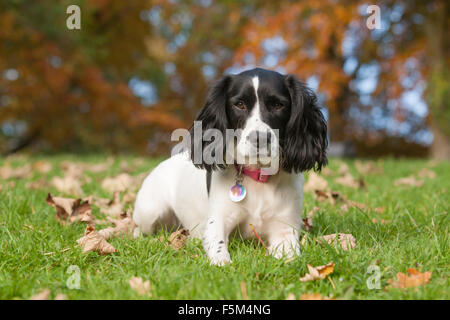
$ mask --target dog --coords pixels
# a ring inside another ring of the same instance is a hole
[[[202,238],[202,243],[211,264],[221,266],[232,262],[228,248],[229,236],[234,233],[246,238],[256,234],[268,241],[268,252],[276,258],[290,257],[300,254],[299,233],[302,223],[302,191],[304,180],[302,172],[312,169],[320,171],[327,163],[327,124],[317,102],[317,96],[294,75],[284,75],[274,71],[257,68],[233,75],[225,75],[211,89],[204,105],[196,119],[203,130],[213,129],[224,134],[230,129],[239,130],[240,134],[223,144],[224,156],[215,157],[214,162],[195,161],[194,149],[199,146],[203,151],[214,144],[206,139],[195,139],[194,125],[190,130],[190,150],[179,153],[160,163],[145,179],[137,195],[133,215],[137,227],[133,235],[150,234],[160,227],[183,227],[189,230],[192,237]],[[267,160],[275,159],[278,170],[268,176],[261,173],[267,166]],[[240,163],[228,163],[220,160],[231,155],[244,160]],[[263,149],[262,136],[267,142]],[[271,152],[274,145],[279,152]],[[231,142],[237,143],[230,147]]]

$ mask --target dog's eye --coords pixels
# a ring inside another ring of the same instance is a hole
[[[274,108],[277,112],[278,111],[281,110],[284,106],[282,103],[275,103]]]
[[[246,107],[244,102],[242,101],[238,101],[235,105],[234,103],[234,107],[238,108],[236,109],[244,110]]]

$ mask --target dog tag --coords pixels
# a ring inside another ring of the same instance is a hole
[[[234,202],[238,202],[242,201],[245,197],[246,195],[246,191],[245,187],[238,182],[233,186],[231,187],[229,193],[230,199]]]

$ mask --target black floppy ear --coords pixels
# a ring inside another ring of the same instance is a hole
[[[196,127],[195,124],[189,129],[191,137],[191,159],[196,167],[210,171],[212,170],[223,169],[226,167],[225,160],[225,141],[222,142],[223,148],[222,152],[223,156],[223,161],[220,163],[205,163],[203,157],[199,158],[198,152],[202,152],[207,147],[211,147],[210,145],[218,141],[204,141],[203,136],[206,129],[216,129],[220,131],[224,139],[226,136],[226,129],[228,126],[228,120],[226,110],[228,86],[231,80],[231,76],[224,76],[213,85],[208,94],[205,105],[200,111],[195,121],[201,121],[201,126]],[[201,128],[201,133],[194,134],[194,127],[197,130]]]
[[[328,145],[327,134],[327,125],[322,113],[317,105],[317,98],[315,94],[293,75],[287,75],[285,78],[285,83],[289,91],[291,99],[291,116],[288,122],[284,138],[282,144],[282,166],[285,171],[290,172],[302,172],[312,169],[320,171],[322,167],[327,164],[326,150]]]

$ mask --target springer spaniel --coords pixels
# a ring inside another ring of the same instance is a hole
[[[228,246],[229,235],[234,231],[246,238],[254,235],[253,230],[268,242],[269,252],[276,258],[289,257],[300,253],[299,242],[299,231],[301,227],[303,172],[310,169],[320,170],[326,164],[327,132],[326,122],[318,106],[316,95],[293,75],[283,75],[278,72],[258,68],[235,75],[226,75],[213,86],[203,107],[189,132],[190,150],[178,153],[158,165],[145,180],[137,196],[134,209],[133,218],[137,225],[134,236],[153,233],[158,226],[177,227],[181,225],[189,230],[192,236],[202,238],[203,246],[212,265],[223,265],[231,262]],[[226,139],[206,137],[209,128],[221,133]],[[209,151],[213,160],[202,157],[202,152]],[[229,138],[229,131],[238,133]]]

